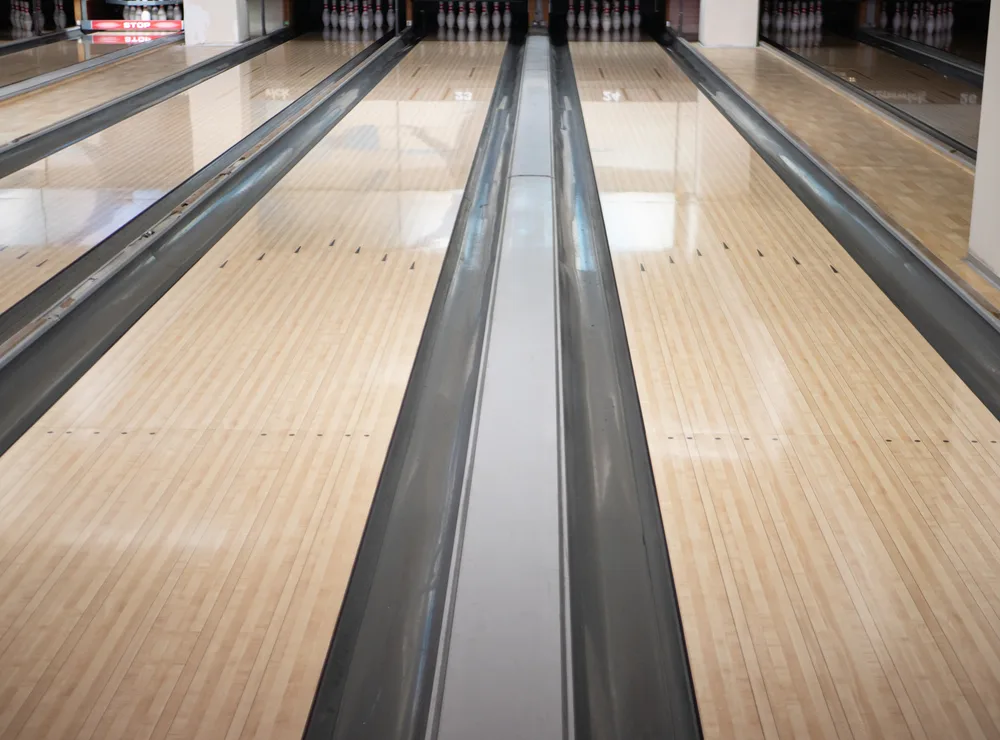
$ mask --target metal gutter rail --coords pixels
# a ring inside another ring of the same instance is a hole
[[[505,206],[504,182],[511,164],[511,143],[517,110],[523,48],[515,39],[507,47],[379,481],[304,734],[306,740],[335,738],[391,740],[424,740],[430,714],[445,614],[445,596],[452,573],[454,547],[478,394],[499,245],[497,231]]]
[[[161,47],[182,41],[184,34],[169,34],[160,38],[105,54],[101,56],[0,87],[0,102],[15,97],[96,69],[116,63],[132,56],[149,53]]]
[[[77,39],[82,37],[82,30],[77,26],[0,44],[0,56],[16,53],[60,41]]]
[[[977,153],[975,149],[896,106],[845,80],[816,62],[773,40],[762,37],[762,41],[827,80],[833,83],[840,89],[853,96],[880,113],[892,117],[914,130],[917,135],[929,140],[934,146],[951,154],[960,154],[974,167]]]
[[[958,78],[982,89],[984,80],[984,66],[980,65],[935,48],[875,29],[861,28],[855,34],[855,38],[863,43],[878,47],[905,59],[909,60],[947,76]]]
[[[599,195],[569,48],[557,45],[552,52],[558,253],[566,486],[567,492],[573,687],[577,737],[621,740],[652,738],[697,739],[702,735],[678,605]]]
[[[996,417],[1000,418],[1000,321],[924,254],[921,248],[891,226],[833,170],[801,145],[686,41],[666,33],[656,39],[687,75],[827,229]]]
[[[277,133],[221,175],[197,202],[172,213],[160,228],[139,238],[113,260],[73,290],[71,312],[54,318],[47,330],[29,340],[26,346],[12,346],[0,361],[0,411],[0,455],[5,451],[234,225],[374,88],[417,42],[413,35],[407,33],[386,45],[287,128]]]
[[[114,125],[233,67],[237,66],[283,43],[295,35],[290,29],[281,29],[273,33],[245,43],[148,85],[40,130],[13,140],[0,148],[0,179],[43,159],[90,136]]]
[[[67,312],[66,298],[80,285],[90,282],[88,278],[101,270],[147,232],[162,230],[158,225],[176,210],[185,208],[219,177],[237,164],[241,159],[319,100],[343,79],[360,66],[390,40],[394,32],[389,32],[351,59],[207,165],[123,225],[117,230],[0,314],[0,368],[7,363],[12,342],[19,342],[42,326],[52,323],[54,307],[59,317]]]

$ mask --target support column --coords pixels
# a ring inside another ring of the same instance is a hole
[[[756,46],[758,39],[759,11],[759,0],[700,0],[700,16],[699,39],[704,46],[713,47],[751,47]]]
[[[237,44],[249,39],[249,24],[247,0],[184,0],[185,41],[188,45],[207,44]]]
[[[1000,180],[1000,12],[995,3],[990,12],[980,127],[970,235],[970,255],[994,273],[1000,276]]]

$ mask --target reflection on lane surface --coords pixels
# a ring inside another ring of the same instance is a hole
[[[140,205],[171,190],[280,111],[363,49],[367,42],[359,34],[346,41],[325,41],[318,35],[302,37],[279,46],[51,156],[0,180],[0,203],[4,209],[45,203],[46,220],[26,224],[22,218],[8,223],[2,243],[17,244],[38,254],[18,260],[7,250],[0,252],[0,310],[9,306],[92,247],[138,212]]]
[[[605,215],[705,734],[709,738],[816,737],[989,737],[999,733],[1000,709],[992,699],[1000,693],[1000,587],[992,576],[1000,566],[1000,532],[991,524],[1000,514],[1000,425],[751,148],[655,44],[609,47],[575,44],[572,49]]]
[[[0,601],[0,696],[9,697],[0,713],[0,736],[31,738],[86,735],[109,740],[143,737],[300,738],[365,521],[504,50],[504,44],[421,43],[97,363],[0,461],[0,587],[8,597]]]

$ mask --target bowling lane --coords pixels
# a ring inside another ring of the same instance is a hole
[[[655,44],[574,45],[572,50],[615,268],[706,738],[986,738],[1000,735],[1000,530],[1000,425],[813,216]]]
[[[181,42],[156,49],[125,61],[71,78],[28,95],[14,97],[0,103],[0,146],[90,109],[164,78],[226,51],[228,47],[216,46],[187,47]],[[85,43],[76,41],[56,42],[40,49],[67,43]]]
[[[850,84],[873,95],[973,149],[977,149],[981,107],[982,89],[958,79],[950,78],[876,47],[834,35],[824,35],[817,45],[811,44],[812,34],[771,33],[776,42],[840,77]]]
[[[761,49],[701,49],[702,53],[784,127],[830,165],[897,225],[914,236],[933,258],[995,311],[1000,311],[1000,292],[966,262],[975,172],[905,132],[880,115],[852,102],[846,94],[817,80],[772,51]]]
[[[354,35],[343,41],[324,40],[319,34],[294,39],[57,153],[0,180],[0,221],[6,225],[0,251],[0,310],[6,309],[284,108],[363,49],[370,39]]]
[[[300,738],[383,461],[504,50],[503,43],[463,44],[422,42],[0,460],[0,697],[0,738]]]
[[[69,39],[18,52],[4,56],[0,68],[0,87],[19,82],[32,77],[55,71],[74,64],[96,58],[106,54],[126,48],[124,44],[95,44],[91,38],[85,37],[77,39]]]

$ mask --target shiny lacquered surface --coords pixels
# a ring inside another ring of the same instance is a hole
[[[802,44],[803,36],[783,34],[774,39],[795,53],[832,72],[842,79],[964,144],[976,150],[978,143],[982,90],[960,79],[950,78],[918,64],[873,46],[834,35],[825,35],[815,43]]]
[[[852,103],[844,94],[808,75],[773,51],[762,49],[700,49],[703,54],[782,126],[840,173],[848,182],[898,226],[910,233],[936,260],[996,310],[1000,312],[1000,291],[966,263],[974,177],[974,171],[905,132],[882,116]]]
[[[102,67],[24,96],[15,97],[0,103],[0,146],[52,125],[183,70],[190,66],[226,51],[227,47],[214,46],[188,47],[181,42],[156,49],[110,67]],[[74,42],[54,42],[44,48]],[[93,48],[102,48],[106,45],[98,45]]]
[[[97,44],[87,37],[65,40],[6,55],[0,65],[0,87],[22,81],[32,77],[51,72],[113,52],[128,48],[122,44]]]
[[[1000,590],[992,576],[1000,564],[1000,533],[991,523],[1000,512],[1000,424],[719,113],[655,45],[573,45],[573,55],[621,298],[705,737],[991,737],[1000,725],[1000,640],[996,637]]]
[[[281,45],[53,155],[0,180],[0,217],[8,224],[5,249],[0,252],[0,310],[6,309],[156,200],[284,108],[363,49],[367,42],[358,35],[349,41],[325,41],[319,35],[300,38]]]
[[[297,737],[301,734],[388,443],[504,46],[422,43],[211,251],[0,461],[0,576],[10,596],[0,607],[0,691],[11,698],[0,711],[0,737]]]

